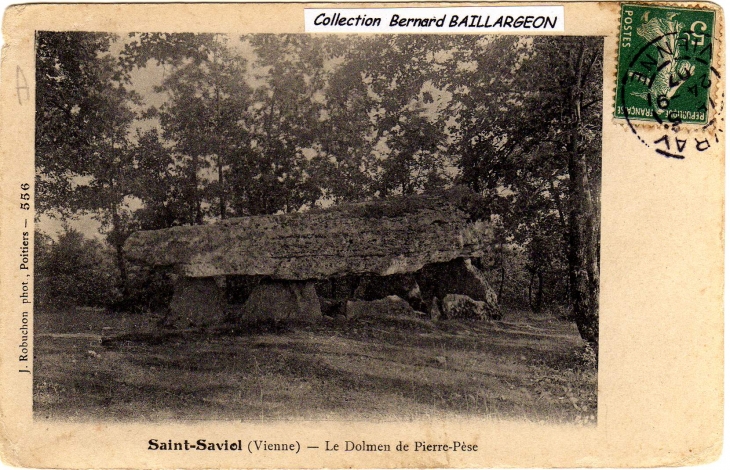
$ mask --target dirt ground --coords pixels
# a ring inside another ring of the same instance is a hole
[[[597,401],[597,374],[573,323],[523,312],[507,312],[503,321],[481,323],[450,320],[438,322],[392,317],[337,321],[326,320],[314,325],[251,328],[247,331],[188,332],[171,334],[154,329],[155,316],[112,313],[94,309],[72,308],[59,311],[36,311],[35,316],[34,409],[36,419],[87,421],[244,420],[360,419],[397,421],[466,416],[588,424],[595,424]]]

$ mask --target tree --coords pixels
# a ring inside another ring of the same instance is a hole
[[[600,145],[602,82],[602,40],[598,38],[541,38],[534,41],[534,51],[530,61],[525,64],[536,73],[542,98],[540,105],[552,110],[549,122],[551,128],[544,138],[555,140],[557,149],[567,162],[567,258],[571,305],[581,337],[595,346],[599,341],[598,318],[599,274],[598,266],[599,232],[598,193],[600,189]],[[548,54],[557,54],[559,62],[545,60]]]
[[[230,54],[221,39],[214,38],[208,47],[209,53],[207,58],[201,59],[199,64],[192,61],[184,63],[167,76],[159,89],[167,93],[169,100],[160,107],[159,116],[164,137],[173,143],[173,148],[185,165],[188,178],[186,199],[190,202],[189,223],[203,224],[203,201],[206,199],[217,206],[216,215],[223,219],[229,216],[228,200],[237,187],[227,183],[228,172],[235,161],[248,146],[250,139],[244,123],[246,110],[249,105],[251,91],[245,82],[245,61]],[[205,182],[204,175],[212,167],[217,180]]]
[[[599,339],[598,320],[599,278],[598,260],[599,254],[599,219],[596,205],[598,184],[591,184],[592,171],[594,175],[600,165],[590,165],[590,146],[595,144],[596,139],[586,138],[600,128],[600,113],[592,109],[594,116],[598,113],[598,118],[590,119],[589,108],[592,104],[599,102],[602,90],[600,68],[595,67],[596,62],[601,60],[601,41],[579,41],[567,58],[570,67],[565,82],[560,85],[567,88],[568,92],[564,102],[570,111],[568,147],[569,197],[570,206],[569,219],[569,247],[568,258],[572,307],[581,336],[586,340],[597,345]],[[545,44],[542,53],[552,44]]]
[[[177,68],[187,63],[199,64],[209,59],[213,47],[216,39],[214,34],[178,33],[130,33],[129,38],[120,54],[120,61],[123,67],[127,72],[139,67],[144,67],[154,62],[157,66]]]
[[[380,36],[354,39],[342,55],[340,67],[332,74],[327,91],[327,115],[325,141],[321,147],[338,177],[332,190],[334,197],[348,199],[374,195],[385,196],[396,193],[405,194],[444,187],[452,182],[446,171],[450,163],[445,152],[445,115],[433,98],[435,76],[443,72],[441,66],[434,58],[444,48],[448,49],[450,42],[440,36]]]
[[[184,169],[176,159],[172,149],[166,147],[162,141],[157,128],[153,128],[145,132],[137,131],[136,142],[132,150],[135,154],[134,160],[136,164],[133,191],[134,196],[142,202],[143,206],[134,212],[135,225],[144,230],[151,230],[171,227],[185,224],[189,219],[188,205],[180,182],[184,180]]]
[[[71,208],[67,195],[72,191],[75,175],[89,171],[89,156],[94,150],[94,137],[106,124],[98,118],[103,114],[106,104],[103,94],[111,74],[113,65],[111,59],[99,57],[108,51],[113,35],[101,33],[54,32],[43,31],[36,34],[36,117],[35,121],[36,173],[36,208],[39,213],[56,212],[68,212]]]
[[[314,177],[326,197],[336,202],[362,200],[373,196],[377,190],[374,177],[377,165],[375,150],[377,132],[372,112],[377,106],[377,102],[368,85],[366,77],[367,59],[360,56],[368,42],[363,37],[352,37],[342,38],[332,35],[322,48],[328,53],[329,61],[341,63],[329,73],[322,93],[324,98],[319,126],[320,130],[314,143],[317,154],[312,160]]]
[[[241,186],[246,188],[246,193],[241,195],[249,214],[270,214],[278,211],[289,212],[298,210],[304,206],[310,206],[322,196],[322,192],[313,179],[313,145],[320,130],[321,96],[325,80],[323,41],[318,38],[300,35],[281,35],[263,34],[242,37],[257,54],[255,78],[260,84],[254,91],[253,105],[249,109],[249,132],[253,139],[248,158],[253,172]]]
[[[454,152],[460,155],[461,179],[473,189],[488,196],[493,201],[491,210],[500,216],[517,241],[531,247],[533,257],[532,268],[537,276],[546,266],[545,262],[536,262],[538,258],[549,258],[548,246],[564,246],[571,304],[581,336],[593,345],[598,343],[598,192],[600,187],[601,69],[601,40],[597,38],[576,38],[540,37],[531,39],[499,38],[453,53],[452,68],[462,71],[448,87],[454,94],[453,111],[456,115]],[[546,235],[553,241],[546,246]]]
[[[125,48],[126,61],[133,66],[144,66],[152,61],[171,68],[159,88],[168,98],[155,115],[160,121],[164,141],[169,142],[182,171],[179,183],[183,200],[188,202],[187,223],[203,223],[207,205],[214,210],[209,214],[219,218],[297,210],[304,204],[312,204],[322,194],[310,179],[307,160],[302,153],[316,133],[317,104],[312,99],[322,69],[317,50],[310,41],[296,36],[257,35],[243,38],[257,53],[257,70],[267,72],[257,77],[248,71],[246,61],[236,54],[221,35],[143,34]],[[255,91],[249,83],[257,85]]]
[[[36,141],[38,212],[58,212],[68,214],[91,212],[101,221],[103,228],[107,230],[107,239],[115,248],[122,289],[126,294],[127,272],[122,247],[129,233],[127,223],[129,216],[125,211],[125,198],[132,194],[131,185],[134,167],[133,156],[129,150],[128,132],[135,115],[130,108],[137,95],[127,89],[128,75],[107,52],[115,36],[94,33],[42,32],[38,35]]]
[[[156,210],[146,207],[141,215],[147,219],[161,216],[169,223],[203,224],[204,218],[204,203],[207,198],[218,205],[218,216],[225,217],[227,211],[224,178],[225,158],[230,152],[226,143],[230,138],[230,126],[225,129],[231,108],[225,89],[233,87],[227,82],[232,68],[236,80],[240,80],[240,68],[245,67],[245,62],[230,55],[223,38],[214,34],[172,33],[132,33],[119,58],[126,71],[152,66],[163,68],[164,79],[155,91],[167,93],[167,99],[160,108],[152,107],[145,113],[146,117],[159,121],[164,143],[147,143],[172,155],[176,171],[166,173],[170,183],[170,177],[177,178],[173,186],[176,202],[173,209],[170,198],[162,204],[160,198]],[[211,166],[216,174],[217,182],[209,181]],[[240,93],[235,89],[237,100],[245,93],[245,87]],[[238,113],[240,100],[232,106]],[[168,215],[158,212],[154,215],[155,211],[164,208]],[[232,121],[234,129],[238,119],[237,115]]]

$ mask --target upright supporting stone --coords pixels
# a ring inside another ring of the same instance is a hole
[[[435,263],[428,265],[418,272],[416,277],[422,293],[423,298],[437,297],[441,299],[451,294],[465,295],[477,301],[484,302],[487,310],[491,316],[498,311],[497,295],[490,286],[486,278],[482,272],[472,265],[469,259],[460,258],[444,263]]]
[[[313,282],[281,281],[272,281],[270,282],[262,283],[255,287],[241,310],[241,321],[280,320],[314,321],[322,317],[320,305]]]
[[[180,276],[175,284],[173,296],[170,305],[170,311],[166,323],[177,328],[198,327],[203,327],[222,324],[226,315],[225,309],[226,305],[225,292],[220,281],[212,277],[198,278],[189,278]]]

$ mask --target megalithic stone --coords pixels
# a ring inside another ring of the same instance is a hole
[[[297,281],[324,279],[340,276],[369,274],[381,276],[416,272],[428,264],[448,262],[455,259],[483,256],[492,237],[491,223],[474,220],[474,195],[461,187],[453,190],[429,194],[397,197],[361,203],[353,203],[295,213],[235,218],[208,225],[174,227],[162,230],[137,232],[131,235],[124,246],[128,259],[154,266],[175,267],[178,274],[191,278],[235,275],[268,277],[274,279]]]

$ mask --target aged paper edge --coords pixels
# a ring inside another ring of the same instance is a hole
[[[718,442],[716,442],[703,452],[695,453],[692,457],[688,456],[675,460],[672,458],[666,460],[658,455],[643,461],[639,465],[654,465],[658,464],[671,465],[671,464],[688,465],[706,462],[715,458],[721,448],[717,446],[722,444]],[[10,162],[11,162],[7,150],[3,150],[3,170],[8,169],[4,166]],[[3,171],[3,179],[7,181],[12,180],[12,173]],[[619,459],[615,462],[619,465],[627,465],[623,459]],[[3,102],[7,103],[12,96],[8,97],[5,93],[3,96]],[[596,464],[601,465],[601,463],[595,462],[586,462],[587,465],[592,465]],[[611,464],[612,460],[605,460],[603,464]],[[3,135],[4,142],[7,142],[7,136]],[[13,460],[18,463],[23,462],[23,460]],[[606,89],[606,84],[604,81],[604,92]],[[2,420],[6,423],[5,419],[10,417],[6,417]],[[3,212],[7,214],[4,207]],[[7,122],[4,116],[3,121]],[[605,68],[608,69],[608,63]],[[7,145],[3,147],[7,149]],[[19,7],[24,9],[26,7]],[[604,110],[606,107],[604,103]]]

